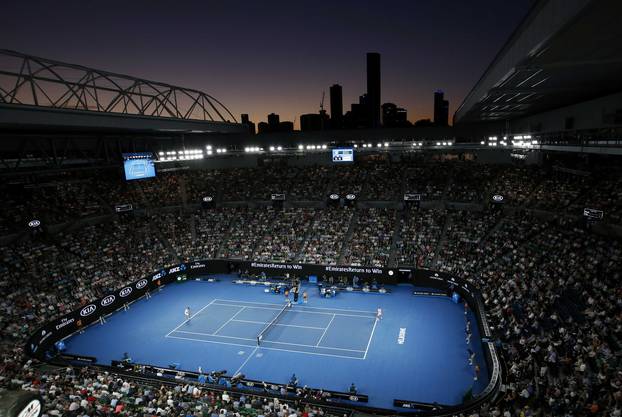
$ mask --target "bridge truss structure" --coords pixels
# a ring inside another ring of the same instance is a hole
[[[0,49],[0,106],[29,106],[65,110],[82,111],[195,121],[237,123],[236,117],[217,99],[200,91],[134,77],[28,55],[13,51]]]

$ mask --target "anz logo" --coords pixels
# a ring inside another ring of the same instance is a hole
[[[135,286],[137,290],[139,290],[143,288],[147,285],[148,281],[145,279],[141,279],[143,280],[138,281]]]
[[[132,288],[130,287],[125,287],[119,292],[119,296],[123,298],[124,297],[126,297],[131,294],[132,290]]]
[[[112,304],[115,300],[117,298],[113,295],[109,295],[107,296],[101,300],[101,303],[100,303],[102,307],[105,307]]]
[[[166,277],[166,272],[167,271],[163,270],[153,276],[151,280],[154,281],[163,278],[165,275]]]
[[[183,271],[187,268],[186,267],[184,264],[182,264],[176,267],[170,268],[168,272],[170,274]]]
[[[80,316],[85,317],[91,315],[96,310],[96,306],[94,304],[90,304],[86,306],[80,311]]]

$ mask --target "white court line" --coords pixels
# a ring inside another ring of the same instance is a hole
[[[236,376],[234,375],[238,374],[241,370],[247,363],[255,354],[259,346],[256,346],[252,352],[246,359],[233,375]]]
[[[354,315],[338,313],[327,313],[304,311],[300,311],[297,309],[288,310],[288,313],[293,313],[310,314],[331,316],[335,315],[339,316],[348,317],[366,318],[370,319],[375,317],[366,316],[360,315]],[[234,307],[243,307],[251,309],[260,309],[276,311],[276,310],[280,310],[283,308],[272,308],[262,307],[248,306],[228,304],[218,303],[214,303],[214,305]]]
[[[283,306],[283,304],[268,303],[256,302],[240,300],[236,300],[218,299],[213,300],[216,301],[222,301],[226,302],[243,303],[256,304],[265,305],[269,305],[278,306],[282,308]]]
[[[254,345],[243,344],[239,343],[223,342],[206,340],[190,338],[178,336],[172,336],[168,335],[170,336],[164,336],[167,338],[171,338],[187,340],[194,341],[209,343],[220,344],[225,345],[236,346],[251,347]]]
[[[217,335],[206,333],[194,332],[181,330],[177,330],[176,333],[185,333],[197,335],[210,336],[222,338],[226,338],[242,340],[246,340],[256,342],[256,338],[248,338],[232,336],[221,335]]]
[[[275,323],[274,326],[293,327],[297,328],[301,328],[317,330],[323,330],[326,328],[322,327],[317,327],[307,326],[297,325],[285,324]],[[236,319],[231,321],[236,322],[248,323],[259,324],[263,324],[265,325],[269,323],[267,322],[256,321],[244,320],[240,320]],[[252,308],[254,307],[249,307]]]
[[[351,309],[327,308],[323,308],[297,305],[297,308],[306,309],[313,309],[331,311],[335,310],[339,311],[352,312],[356,312],[372,314],[376,315],[376,312],[372,311],[357,310]],[[280,306],[282,309],[282,305],[278,304],[270,303],[255,302],[240,300],[215,299],[214,301],[221,301],[230,302],[245,303],[254,304],[267,305]]]
[[[316,345],[317,346],[319,346],[320,343],[324,337],[328,329],[332,323],[335,317],[335,315],[334,313],[330,321],[325,329]]]
[[[216,334],[217,333],[228,324],[241,312],[247,308],[248,307],[242,306],[242,308],[240,309],[228,320],[214,332],[211,334],[215,336]]]
[[[185,320],[179,325],[168,333],[166,336],[168,336],[172,333],[178,329],[183,325],[189,321],[197,315],[202,311],[213,303],[214,303],[214,300],[212,300],[212,301],[203,307],[194,314],[189,318]]]
[[[359,352],[363,353],[366,350],[361,350],[340,348],[327,346],[319,346],[296,343],[284,342],[279,341],[265,340],[264,343],[282,344],[287,345],[305,347],[318,347],[324,349],[330,349],[344,351]],[[241,340],[256,341],[256,338],[248,338],[232,336],[221,335],[209,334],[205,333],[193,332],[181,330],[177,330],[176,333],[185,333],[197,335],[210,336],[214,337],[234,339]]]
[[[372,330],[365,352],[363,359],[366,359],[367,353],[373,337],[375,330],[377,324],[379,320],[377,318],[374,323]]]
[[[294,353],[298,353],[312,355],[333,357],[349,359],[358,360],[364,360],[364,358],[338,355],[310,352],[298,351],[276,348],[272,348],[260,346],[261,349],[268,350],[289,352]],[[251,347],[250,345],[213,341],[197,339],[188,338],[176,336],[167,336],[165,337],[187,340],[209,343],[236,346]],[[221,336],[215,336],[218,337],[223,337]],[[358,352],[363,352],[362,350]]]

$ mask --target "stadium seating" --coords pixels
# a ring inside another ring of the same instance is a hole
[[[44,321],[78,307],[142,275],[182,260],[222,258],[285,262],[379,266],[412,265],[462,275],[482,290],[491,326],[508,368],[501,400],[478,411],[480,416],[530,415],[619,415],[622,402],[622,312],[621,307],[622,241],[582,227],[581,212],[585,206],[606,210],[606,222],[618,225],[622,217],[622,199],[619,170],[584,177],[527,166],[493,166],[444,162],[424,168],[406,160],[389,165],[385,162],[352,165],[336,171],[320,167],[233,168],[225,171],[185,171],[166,173],[154,181],[127,184],[99,172],[58,174],[49,178],[20,178],[20,184],[4,184],[2,190],[7,197],[0,221],[0,234],[5,237],[0,262],[0,315],[0,388],[22,388],[41,393],[46,400],[46,415],[113,415],[164,415],[331,415],[331,411],[256,397],[224,394],[185,384],[158,386],[88,370],[45,368],[23,356],[23,344],[30,333]],[[281,190],[297,201],[309,200],[321,203],[281,209],[256,203]],[[360,194],[359,207],[323,207],[329,192]],[[48,225],[66,225],[52,232],[31,236],[24,223],[39,217]],[[421,193],[427,206],[401,208],[402,193]],[[509,205],[505,211],[489,209],[486,199],[494,193],[506,195]],[[131,203],[138,209],[130,216],[114,215],[114,205]],[[197,205],[204,194],[216,197],[217,207],[202,209]],[[451,202],[479,204],[475,207],[448,206]]]

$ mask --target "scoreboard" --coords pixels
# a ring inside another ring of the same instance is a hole
[[[354,152],[353,148],[338,148],[332,150],[332,161],[335,162],[339,163],[344,162],[353,162],[354,160]]]

